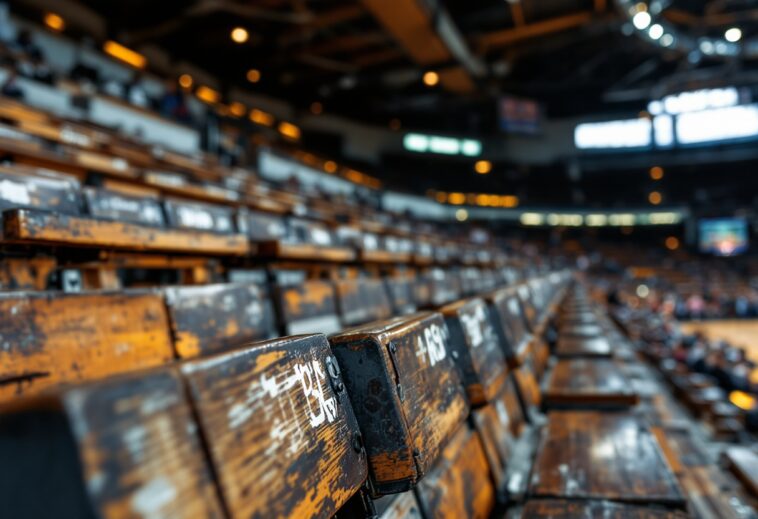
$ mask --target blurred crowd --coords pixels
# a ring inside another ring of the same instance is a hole
[[[672,359],[692,373],[710,376],[727,395],[732,395],[736,392],[743,392],[753,397],[752,408],[746,409],[746,424],[749,430],[758,430],[758,406],[755,402],[758,397],[758,364],[755,356],[758,351],[758,337],[755,344],[737,346],[724,340],[712,340],[699,332],[687,333],[683,330],[676,312],[676,298],[670,295],[665,295],[660,298],[639,298],[624,297],[615,290],[607,293],[608,301],[619,320],[632,325],[650,355],[659,359]],[[725,311],[721,305],[712,306],[713,311]]]
[[[96,93],[118,98],[136,107],[147,109],[159,113],[165,117],[184,123],[193,122],[188,108],[186,94],[178,85],[176,81],[170,80],[165,82],[163,95],[156,97],[150,96],[146,87],[144,74],[140,70],[135,71],[129,81],[123,82],[111,77],[103,77],[98,69],[78,60],[68,72],[62,73],[53,70],[49,65],[41,48],[35,44],[31,31],[21,28],[13,39],[0,39],[0,64],[8,70],[8,75],[2,85],[1,91],[4,96],[23,100],[25,93],[17,78],[22,77],[50,85],[55,85],[60,81],[69,81],[83,94],[92,94]]]

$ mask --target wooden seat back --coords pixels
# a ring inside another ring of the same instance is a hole
[[[366,455],[363,443],[338,366],[323,335],[305,335],[252,344],[245,348],[183,364],[181,370],[186,380],[230,516],[234,518],[265,517],[330,517],[360,489],[367,476]]]
[[[468,403],[452,355],[441,314],[426,312],[348,330],[330,337],[330,343],[342,369],[349,394],[363,433],[369,458],[370,480],[376,495],[407,490],[413,486],[430,468],[453,433],[468,414]]]
[[[450,334],[450,344],[471,404],[475,406],[482,405],[493,400],[507,377],[507,367],[504,353],[497,334],[490,318],[488,307],[482,299],[474,298],[460,301],[443,307],[439,310],[443,315]]]
[[[129,371],[165,364],[174,358],[168,316],[162,296],[157,292],[128,291],[117,293],[8,293],[0,297],[0,331],[4,347],[0,348],[0,401],[38,392],[53,385],[90,380]]]
[[[164,289],[178,357],[188,359],[221,351],[252,341],[273,338],[276,334],[276,324],[271,300],[256,283],[238,283],[171,287]]]

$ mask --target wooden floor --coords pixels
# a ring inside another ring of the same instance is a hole
[[[685,333],[692,333],[696,331],[701,331],[709,338],[715,340],[726,340],[736,346],[743,347],[747,350],[749,356],[754,362],[758,362],[758,320],[748,319],[750,320],[720,320],[693,322],[686,322],[682,323],[682,328]]]

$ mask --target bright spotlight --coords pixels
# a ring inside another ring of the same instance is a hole
[[[651,21],[651,17],[649,13],[645,11],[640,11],[635,14],[632,20],[632,22],[638,30],[644,30],[650,25]]]
[[[660,39],[663,35],[664,31],[663,27],[659,24],[655,24],[649,27],[648,34],[651,39],[656,40]]]
[[[734,27],[729,29],[725,33],[725,39],[731,43],[735,43],[741,40],[742,36],[742,31],[738,28]]]

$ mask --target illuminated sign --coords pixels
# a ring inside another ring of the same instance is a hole
[[[435,153],[449,155],[480,156],[482,149],[481,141],[472,139],[461,139],[450,137],[420,134],[416,133],[407,133],[403,139],[403,145],[406,150],[421,153]]]
[[[578,124],[575,129],[574,138],[577,149],[587,150],[647,149],[653,146],[661,150],[679,145],[700,145],[758,138],[758,104],[743,104],[747,96],[735,87],[707,89],[671,95],[649,103],[648,108],[652,118],[643,118]]]
[[[575,128],[574,139],[577,149],[603,149],[640,148],[650,146],[652,140],[651,121],[645,118],[636,119],[580,124]]]
[[[648,111],[654,115],[665,113],[672,115],[717,108],[740,105],[740,94],[737,88],[731,87],[726,88],[709,89],[687,92],[667,96],[660,100],[651,101],[648,106]]]

